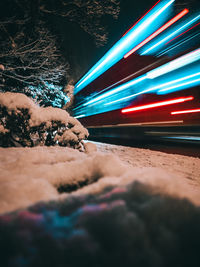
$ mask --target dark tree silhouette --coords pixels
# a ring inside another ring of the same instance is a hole
[[[62,56],[59,43],[62,43],[63,36],[58,34],[57,28],[53,26],[55,17],[64,19],[65,21],[74,22],[79,26],[80,30],[86,32],[93,37],[97,45],[103,45],[107,39],[107,33],[101,22],[102,18],[108,15],[117,18],[119,11],[119,3],[115,0],[103,0],[91,1],[75,0],[71,1],[59,0],[48,0],[44,1],[40,0],[1,0],[0,5],[0,90],[4,92],[8,91],[24,93],[32,98],[42,106],[49,106],[51,105],[59,107],[66,105],[70,98],[63,92],[70,80],[69,73],[69,66],[67,58]]]
[[[108,33],[103,25],[103,20],[106,16],[110,16],[117,20],[120,11],[119,2],[118,0],[73,0],[71,1],[61,0],[41,1],[39,0],[39,12],[47,14],[52,14],[66,18],[70,21],[75,22],[80,25],[83,30],[91,35],[94,39],[97,45],[100,46],[104,45],[107,41],[107,37]]]
[[[63,106],[69,100],[61,90],[65,85],[67,81],[67,76],[68,64],[63,59],[60,53],[56,38],[50,32],[45,22],[35,16],[33,5],[28,6],[25,1],[6,1],[2,0],[0,4],[0,72],[0,90],[4,92],[8,91],[25,93],[27,95],[35,99],[35,101],[45,106],[53,105],[59,107]]]
[[[55,39],[43,25],[39,25],[35,26],[34,32],[26,35],[24,33],[26,30],[26,20],[22,21],[17,21],[18,25],[16,25],[17,31],[12,35],[7,29],[13,25],[14,21],[10,20],[5,23],[1,23],[1,37],[2,35],[0,58],[1,65],[0,72],[0,80],[1,91],[9,91],[25,93],[33,98],[42,105],[46,105],[47,106],[52,104],[59,107],[66,103],[68,99],[64,94],[61,89],[65,85],[66,81],[68,66],[67,64],[63,62],[56,45]]]

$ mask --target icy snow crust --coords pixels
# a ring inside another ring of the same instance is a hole
[[[200,159],[177,155],[173,155],[142,149],[130,148],[119,146],[101,144],[97,144],[98,152],[97,152],[93,143],[86,144],[88,154],[70,148],[62,147],[7,148],[0,148],[0,212],[4,213],[22,209],[41,201],[45,201],[66,199],[72,196],[77,197],[89,194],[91,195],[100,194],[108,187],[116,187],[125,188],[136,181],[149,186],[151,192],[165,194],[181,198],[187,198],[196,205],[200,205],[200,181],[199,177],[200,169]]]

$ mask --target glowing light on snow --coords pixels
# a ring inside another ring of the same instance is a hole
[[[75,116],[73,117],[78,119],[79,118],[85,117],[85,114],[80,114],[82,115]]]

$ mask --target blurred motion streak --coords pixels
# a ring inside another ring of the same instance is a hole
[[[195,3],[184,3],[184,7],[178,10],[172,8],[177,1],[160,0],[147,12],[131,27],[75,85],[75,93],[73,114],[90,131],[90,136],[108,138],[113,138],[137,140],[155,140],[171,142],[192,143],[200,143],[200,61],[200,12]]]
[[[188,96],[190,97],[185,97],[185,98],[183,97],[169,100],[163,101],[158,102],[144,105],[135,107],[127,108],[121,110],[122,113],[127,113],[136,111],[149,109],[151,108],[165,106],[183,102],[192,100],[195,98],[192,96]]]
[[[138,45],[130,51],[123,57],[126,58],[136,51],[148,42],[154,38],[169,27],[173,24],[180,19],[190,11],[187,9],[185,9],[177,15],[172,19],[165,24],[159,29],[151,35]]]
[[[196,26],[200,25],[200,22],[198,23],[187,30],[177,36],[171,40],[166,43],[165,45],[166,45],[171,42],[178,38],[189,31],[196,27]]]
[[[171,115],[182,114],[193,113],[200,112],[200,108],[198,109],[193,109],[187,110],[175,111],[171,112]]]
[[[162,66],[148,72],[147,74],[147,78],[152,79],[153,79],[160,76],[172,71],[197,61],[200,59],[200,48],[199,48],[176,59],[171,61],[170,62],[163,65]]]
[[[132,48],[143,40],[150,34],[155,31],[157,27],[160,27],[163,23],[163,21],[167,20],[168,16],[170,12],[169,8],[175,0],[163,0],[157,4],[154,8],[150,10],[146,16],[142,18],[140,22],[138,23],[123,37],[99,60],[76,84],[74,90],[74,94],[76,94],[94,80],[102,74],[116,63],[123,58],[124,54],[131,50]]]
[[[126,35],[134,26],[135,28],[136,23],[137,25],[139,21],[141,21],[153,8],[162,0],[160,0],[154,4],[151,9],[146,12],[138,21],[135,21],[137,22],[133,24],[131,28],[126,31],[122,36],[122,37]]]
[[[193,85],[192,86],[200,84],[200,78],[198,79],[196,79],[188,82],[177,84],[179,85],[175,85],[164,89],[159,90],[158,93],[158,94],[167,93],[174,91],[177,91],[177,89],[185,89],[189,84],[189,86]]]
[[[136,84],[143,81],[148,78],[151,79],[161,76],[167,73],[187,65],[192,63],[200,59],[200,49],[197,49],[187,54],[169,62],[159,67],[152,70],[141,76],[123,84],[107,92],[102,94],[95,98],[83,104],[85,106],[95,103],[107,97],[126,89],[131,87]],[[119,102],[132,97],[148,92],[153,91],[167,85],[189,78],[193,77],[190,74],[190,76],[175,80],[174,79],[168,83],[162,84],[156,87],[144,90],[139,92],[114,101],[112,101],[112,103],[117,102]],[[111,103],[107,102],[109,103],[105,103],[105,105],[109,105]],[[195,76],[199,74],[199,73],[195,74],[192,74]],[[179,85],[177,85],[178,89]]]
[[[144,75],[140,77],[132,80],[117,87],[103,94],[102,94],[99,96],[85,103],[84,106],[91,104],[100,100],[113,94],[128,88],[146,79],[146,78]]]
[[[166,86],[182,81],[195,77],[200,75],[200,72],[184,77],[174,80],[171,81],[166,83],[161,84],[155,87],[153,87],[149,89],[144,90],[140,92],[130,95],[114,101],[103,104],[106,105],[111,105],[111,104],[126,100],[134,97],[138,95],[151,92]],[[162,90],[169,90],[171,89],[183,87],[183,85],[186,85],[186,83],[182,84],[179,84],[173,87],[168,88]],[[192,84],[196,82],[196,81],[200,81],[200,79],[196,80],[192,80],[190,83]],[[161,89],[158,93],[162,91]]]
[[[190,41],[195,38],[199,35],[200,35],[200,33],[196,33],[198,34],[195,34],[191,36],[187,37],[184,39],[178,42],[166,49],[161,51],[161,52],[156,55],[156,56],[160,56],[159,57],[178,47],[189,41]]]
[[[190,20],[185,24],[181,25],[183,24],[177,26],[177,30],[172,32],[172,33],[166,36],[164,39],[162,36],[160,41],[157,40],[152,46],[151,46],[144,51],[139,54],[141,55],[151,54],[153,52],[149,53],[149,52],[153,50],[158,49],[158,46],[164,45],[166,42],[167,41],[171,38],[175,36],[180,32],[184,30],[192,24],[199,20],[200,19],[200,15],[198,15],[196,16]]]

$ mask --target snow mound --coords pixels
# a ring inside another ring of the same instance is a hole
[[[87,153],[92,153],[97,151],[97,147],[94,143],[90,142],[84,142],[84,146],[86,154]]]
[[[41,201],[59,200],[73,195],[75,197],[83,196],[88,194],[93,195],[100,194],[107,188],[111,186],[125,188],[131,184],[138,181],[149,186],[149,190],[155,194],[160,193],[183,198],[187,198],[195,204],[200,204],[200,195],[198,191],[196,192],[185,183],[179,176],[155,167],[131,167],[125,164],[117,157],[111,154],[105,154],[98,152],[93,152],[88,154],[82,153],[74,149],[56,146],[57,147],[44,147],[22,148],[0,148],[0,166],[1,170],[0,175],[0,213],[4,213],[27,207]]]
[[[60,197],[59,191],[67,192],[80,187],[83,184],[89,184],[96,181],[101,178],[107,176],[113,176],[118,177],[125,172],[125,167],[116,157],[99,153],[95,153],[90,156],[70,148],[56,147],[47,147],[24,148],[0,148],[0,165],[1,169],[0,178],[0,200],[1,204],[0,209],[0,213],[5,212],[12,211],[19,208],[23,208],[43,200],[51,200]]]

